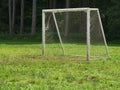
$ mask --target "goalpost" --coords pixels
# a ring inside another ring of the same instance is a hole
[[[99,9],[95,8],[70,8],[66,9],[46,9],[42,10],[42,54],[43,56],[48,55],[53,55],[53,56],[57,55],[57,53],[61,55],[67,55],[80,56],[84,57],[84,59],[88,60],[92,59],[96,59],[102,57],[108,57],[109,55],[108,48],[104,32],[100,15]],[[50,47],[47,50],[46,49],[45,51],[46,47]],[[101,54],[97,54],[98,51]],[[59,46],[61,46],[61,50],[60,48]]]

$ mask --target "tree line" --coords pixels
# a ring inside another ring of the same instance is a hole
[[[59,8],[70,8],[87,7],[99,8],[100,10],[103,23],[106,35],[108,38],[109,39],[120,39],[120,16],[120,1],[118,0],[1,0],[0,3],[0,34],[11,34],[9,35],[18,34],[29,34],[33,35],[37,33],[41,33],[41,27],[42,9]]]

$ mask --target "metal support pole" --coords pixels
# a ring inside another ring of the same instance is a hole
[[[109,54],[108,46],[106,40],[103,27],[102,24],[102,23],[99,10],[97,10],[97,12],[99,20],[102,33],[105,45],[106,53],[108,57],[110,57]]]
[[[65,54],[65,50],[64,49],[62,40],[59,30],[57,22],[55,15],[55,13],[53,11],[52,13],[55,24],[58,36],[61,44],[61,49],[62,47],[63,54]]]
[[[42,54],[44,57],[45,53],[45,12],[42,12]]]
[[[87,59],[89,62],[90,58],[90,9],[88,9],[87,12]]]

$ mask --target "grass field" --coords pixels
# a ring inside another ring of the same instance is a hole
[[[40,43],[18,42],[7,42],[5,41],[0,43],[0,90],[120,90],[120,45],[109,45],[109,47],[111,58],[106,60],[84,61],[79,61],[67,60],[67,58],[63,59],[62,55],[58,60],[52,59],[42,58],[41,53],[41,48]],[[63,60],[60,60],[61,58],[62,57]]]

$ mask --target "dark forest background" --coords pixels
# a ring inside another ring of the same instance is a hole
[[[0,0],[0,35],[6,37],[9,35],[13,37],[15,37],[18,35],[27,35],[25,34],[32,36],[39,35],[37,36],[41,37],[42,27],[41,28],[42,20],[42,9],[59,8],[70,8],[87,7],[99,8],[101,13],[101,17],[102,19],[105,32],[108,41],[120,41],[120,0]]]

